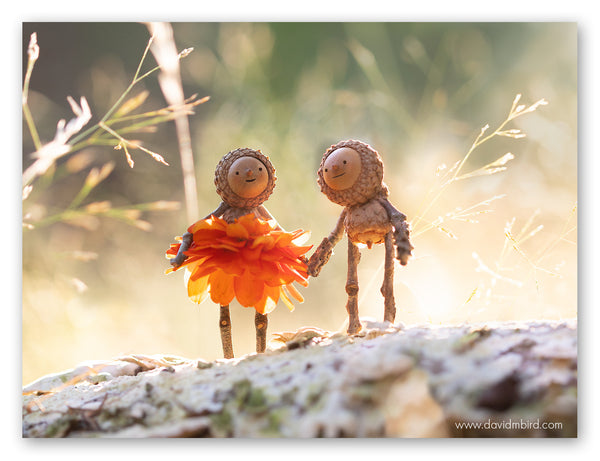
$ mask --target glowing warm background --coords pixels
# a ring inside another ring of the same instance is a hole
[[[577,192],[577,31],[575,23],[464,24],[376,23],[174,23],[177,48],[194,47],[195,51],[181,62],[184,92],[212,97],[190,119],[201,216],[213,210],[220,203],[213,186],[214,167],[225,153],[240,146],[256,148],[269,155],[277,170],[277,186],[266,206],[285,229],[310,229],[315,246],[332,230],[342,209],[322,196],[316,183],[316,171],[325,148],[342,139],[355,138],[368,142],[382,154],[391,201],[412,220],[424,209],[423,201],[439,179],[438,166],[450,166],[462,159],[485,123],[493,130],[506,118],[516,94],[523,94],[520,104],[529,105],[543,98],[549,102],[507,126],[527,133],[525,138],[496,137],[477,149],[465,165],[465,173],[486,165],[510,151],[515,157],[501,173],[467,179],[451,185],[423,218],[431,221],[499,195],[504,196],[477,210],[494,210],[473,216],[477,223],[445,219],[441,226],[448,232],[433,229],[414,237],[414,259],[405,267],[396,266],[395,291],[400,323],[453,323],[534,318],[554,319],[577,316],[576,208]],[[168,263],[163,254],[174,238],[189,226],[184,209],[148,212],[141,217],[153,226],[149,232],[108,218],[89,224],[90,229],[63,223],[23,232],[23,381],[28,382],[41,375],[71,367],[84,360],[109,358],[127,353],[164,353],[209,359],[221,357],[217,307],[208,302],[197,307],[188,301],[181,274],[163,275]],[[107,110],[129,84],[148,39],[148,30],[142,24],[46,23],[23,26],[24,55],[31,32],[37,32],[41,53],[32,78],[30,104],[43,141],[52,139],[58,119],[72,117],[65,97],[86,96],[96,119]],[[171,123],[155,133],[139,135],[146,146],[163,155],[171,166],[163,166],[136,150],[134,169],[129,169],[124,154],[109,147],[89,149],[90,167],[116,161],[114,172],[87,198],[87,202],[107,200],[118,206],[162,200],[185,202],[175,132]],[[307,301],[291,313],[282,305],[270,316],[269,332],[288,331],[308,324],[335,331],[345,320],[346,240],[341,241],[328,265],[303,293]],[[361,316],[383,317],[383,301],[380,295],[382,247],[364,251],[359,270]],[[22,211],[39,218],[69,204],[90,168],[53,180],[46,195],[25,200]],[[254,351],[254,312],[232,304],[232,327],[236,356]],[[133,94],[147,88],[152,94],[144,106],[149,110],[165,105],[156,77],[149,78]],[[514,219],[513,236],[533,217],[516,250],[504,235],[507,223]],[[32,143],[24,127],[23,167],[31,164]],[[73,257],[73,251],[94,256],[88,262]]]

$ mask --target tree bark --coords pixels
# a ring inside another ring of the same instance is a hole
[[[406,327],[362,320],[363,328],[359,336],[349,337],[343,332],[332,333],[312,328],[277,334],[264,355],[250,354],[237,359],[209,362],[165,356],[128,356],[105,362],[84,364],[72,370],[42,378],[23,389],[23,437],[577,437],[577,321],[560,322],[543,321],[431,327]]]

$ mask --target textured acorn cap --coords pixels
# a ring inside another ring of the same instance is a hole
[[[318,177],[317,181],[323,193],[333,202],[343,206],[351,206],[365,203],[375,197],[380,196],[386,197],[388,194],[387,186],[383,183],[383,175],[384,167],[383,162],[377,151],[367,144],[361,141],[355,140],[345,140],[331,146],[324,154],[319,168],[317,173]],[[343,147],[347,147],[353,149],[360,155],[361,163],[361,171],[354,185],[347,189],[341,190],[335,190],[329,187],[324,180],[323,173],[324,164],[328,156],[333,152]]]
[[[275,186],[276,177],[275,173],[275,169],[267,156],[261,153],[260,150],[255,150],[248,148],[238,148],[228,153],[221,159],[216,168],[214,181],[217,193],[219,194],[224,202],[233,207],[240,208],[253,208],[257,207],[267,200],[272,193]],[[254,157],[265,165],[268,175],[268,182],[264,191],[256,197],[248,198],[242,197],[233,192],[228,181],[228,176],[229,170],[233,163],[241,157]]]

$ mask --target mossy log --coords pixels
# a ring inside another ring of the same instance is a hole
[[[97,363],[87,363],[66,372],[44,377],[23,388],[23,437],[461,437],[577,437],[577,321],[552,322],[548,321],[499,323],[453,326],[402,326],[363,321],[362,334],[352,337],[311,328],[276,335],[266,353],[210,362],[175,357],[134,355]]]

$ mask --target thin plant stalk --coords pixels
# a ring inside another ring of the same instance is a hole
[[[28,48],[28,63],[23,87],[22,102],[23,112],[36,150],[39,150],[42,146],[28,103],[29,87],[32,73],[35,63],[39,56],[39,47],[37,44],[37,33],[31,33],[30,42]]]
[[[155,160],[168,166],[169,165],[162,156],[141,146],[137,143],[132,142],[127,140],[121,136],[116,132],[102,122],[100,122],[99,126],[119,140],[120,142],[119,146],[126,147],[128,146],[142,150],[152,156]]]
[[[184,96],[179,69],[179,61],[172,28],[169,23],[154,23],[148,23],[148,28],[156,39],[151,49],[157,62],[161,67],[161,73],[159,77],[159,82],[165,98],[170,105],[177,107],[184,104]],[[178,112],[175,117],[175,125],[179,146],[187,215],[188,222],[195,222],[200,218],[198,208],[197,187],[196,183],[194,161],[189,124],[186,114]]]
[[[516,138],[520,138],[526,135],[517,129],[509,130],[504,130],[507,124],[521,115],[535,111],[538,106],[548,104],[544,98],[540,100],[528,107],[521,105],[517,105],[522,95],[518,94],[513,101],[509,114],[505,120],[491,133],[484,137],[485,132],[489,129],[489,125],[485,125],[480,132],[466,154],[446,175],[447,176],[451,174],[450,178],[444,181],[435,195],[431,199],[432,190],[427,194],[422,203],[427,203],[424,210],[416,215],[415,219],[412,223],[413,231],[439,199],[447,188],[453,183],[459,180],[482,174],[492,174],[505,169],[502,165],[513,158],[512,154],[507,154],[494,162],[470,173],[459,175],[467,161],[475,150],[480,146],[491,139],[496,136],[504,136]]]
[[[139,75],[142,66],[154,38],[155,37],[151,36],[144,51],[132,81],[126,89],[105,115],[101,118],[100,122],[79,134],[72,139],[72,143],[75,144],[90,134],[100,129],[100,124],[106,122],[117,109],[133,88],[138,83],[159,69],[160,69],[160,66],[156,66],[140,76]]]

